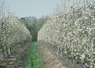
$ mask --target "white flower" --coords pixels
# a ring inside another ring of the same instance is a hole
[[[82,54],[80,58],[82,60],[86,59],[85,58],[85,54]]]

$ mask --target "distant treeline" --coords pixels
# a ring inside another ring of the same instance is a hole
[[[32,41],[37,41],[38,32],[44,24],[46,21],[48,17],[46,16],[47,17],[42,17],[38,19],[35,17],[24,17],[19,20],[22,21],[26,27],[27,27],[30,32],[30,33],[32,36]]]

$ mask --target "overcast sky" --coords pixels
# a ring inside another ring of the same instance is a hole
[[[56,4],[60,3],[60,0],[6,0],[5,3],[6,1],[6,6],[8,11],[13,12],[14,12],[16,16],[20,17],[31,16],[36,16],[38,18],[42,16],[43,15],[45,15],[53,12],[53,11],[56,6]]]

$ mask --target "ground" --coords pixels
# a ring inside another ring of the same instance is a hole
[[[65,57],[59,55],[55,53],[51,47],[47,44],[42,42],[39,42],[39,52],[42,59],[44,68],[81,68],[81,65],[73,63],[71,60]]]

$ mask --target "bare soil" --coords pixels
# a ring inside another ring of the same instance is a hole
[[[42,59],[44,68],[81,68],[81,65],[80,64],[76,64],[74,63],[69,59],[65,57],[58,55],[50,46],[50,45],[43,42],[39,42],[39,52]]]

